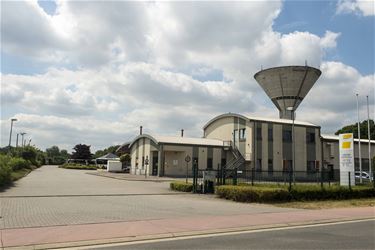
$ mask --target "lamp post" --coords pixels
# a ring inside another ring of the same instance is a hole
[[[18,147],[18,143],[19,133],[17,133],[16,142],[16,147]]]
[[[359,139],[358,143],[358,147],[359,163],[360,178],[360,182],[362,185],[362,164],[361,159],[362,161],[361,156],[361,143],[360,126],[359,110],[358,95],[359,94],[356,94],[357,104],[357,110],[358,126],[358,139]]]
[[[11,118],[11,125],[10,129],[9,144],[9,148],[10,150],[11,142],[12,132],[13,122],[17,121],[17,119],[15,118]]]
[[[24,144],[24,135],[27,133],[24,132],[19,133],[21,134],[21,145],[23,148]]]
[[[292,119],[292,162],[293,180],[294,185],[295,183],[295,133],[294,129],[295,117],[295,111],[294,107],[288,107],[287,110],[290,111],[291,111]]]
[[[368,123],[367,121],[368,125],[368,152],[369,158],[368,156],[369,162],[369,170],[370,180],[373,175],[372,174],[372,169],[371,152],[371,138],[370,123],[369,108],[369,104],[368,95],[366,96],[367,102],[367,107]]]

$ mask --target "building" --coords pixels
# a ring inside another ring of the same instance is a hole
[[[276,119],[262,118],[231,113],[226,113],[212,119],[203,126],[203,138],[192,138],[184,137],[182,132],[181,137],[163,136],[154,136],[146,134],[140,134],[130,143],[131,160],[131,173],[164,176],[178,176],[183,177],[192,174],[192,162],[197,162],[199,169],[216,169],[234,160],[237,150],[245,160],[235,167],[246,169],[254,168],[260,172],[266,171],[268,172],[288,170],[293,166],[293,155],[292,132],[293,121],[286,119]],[[295,171],[307,171],[314,172],[320,170],[323,162],[325,169],[339,170],[338,136],[321,135],[320,127],[316,124],[294,120],[295,136]],[[361,144],[362,158],[362,171],[368,171],[368,141],[362,140]],[[372,158],[375,156],[375,141],[371,141]],[[358,160],[358,139],[355,148],[355,156]],[[190,161],[186,164],[185,157],[190,156]],[[356,169],[360,164],[356,160]]]

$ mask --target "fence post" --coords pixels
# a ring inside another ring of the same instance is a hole
[[[320,177],[321,181],[321,188],[323,188],[323,184],[324,172],[323,167],[322,165],[321,172],[321,179]]]
[[[223,165],[222,168],[222,175],[223,177],[222,182],[224,186],[226,183],[226,165]]]
[[[292,169],[289,168],[289,189],[288,187],[289,193],[291,191],[292,187]]]
[[[198,163],[194,162],[193,167],[193,193],[196,193],[197,191],[197,166],[196,164]]]
[[[254,186],[254,177],[255,171],[254,166],[251,170],[251,185]]]
[[[237,168],[234,168],[233,183],[233,185],[237,185]]]
[[[352,190],[351,185],[351,177],[350,173],[351,173],[349,170],[348,175],[349,185],[349,189]]]

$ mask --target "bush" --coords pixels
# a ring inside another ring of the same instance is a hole
[[[236,201],[245,202],[274,202],[297,201],[324,200],[340,200],[358,198],[366,198],[375,197],[375,189],[371,187],[353,187],[351,191],[348,187],[335,186],[327,187],[322,189],[319,185],[314,186],[308,185],[294,186],[290,192],[288,191],[286,187],[275,187],[239,186],[220,186],[216,188],[216,193],[219,197]]]
[[[351,191],[348,187],[338,186],[332,186],[328,188],[323,188],[323,189],[318,186],[312,187],[313,186],[305,187],[301,186],[297,186],[292,189],[290,193],[293,200],[299,201],[316,200],[339,200],[357,198],[366,198],[375,197],[375,189],[371,187],[366,187],[354,186]]]
[[[12,182],[11,175],[12,169],[9,165],[10,157],[5,155],[0,155],[0,186],[4,186]]]
[[[216,193],[219,197],[235,201],[244,202],[273,202],[290,201],[290,195],[287,190],[280,188],[268,188],[248,186],[220,186],[216,188]]]
[[[18,157],[12,157],[8,163],[12,170],[15,171],[22,169],[29,168],[31,168],[31,163],[28,161]]]
[[[74,163],[65,163],[67,164],[60,165],[59,168],[71,169],[88,170],[96,170],[99,168],[95,165],[85,165]]]
[[[170,185],[170,189],[177,191],[186,192],[192,192],[193,188],[193,184],[192,183],[178,182],[171,182]]]

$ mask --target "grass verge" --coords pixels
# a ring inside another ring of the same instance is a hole
[[[306,209],[324,209],[335,208],[356,207],[375,207],[375,198],[365,198],[361,199],[356,199],[340,200],[336,200],[314,201],[305,201],[301,202],[299,201],[282,203],[278,203],[272,204],[279,207],[291,208]]]
[[[22,169],[21,169],[14,171],[11,173],[11,177],[12,181],[15,181],[20,179],[24,177],[30,173],[34,168],[30,169],[31,168],[24,168]]]

